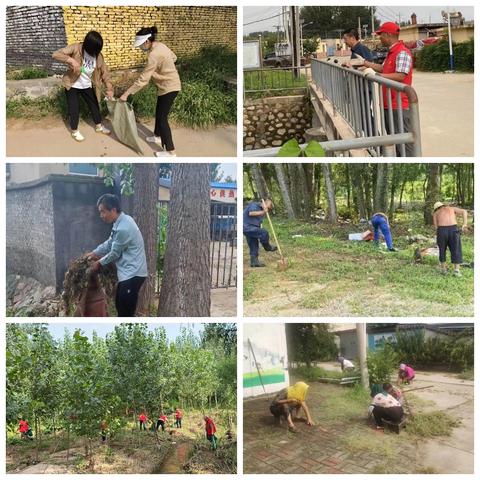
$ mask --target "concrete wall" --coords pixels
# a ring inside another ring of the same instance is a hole
[[[236,40],[237,22],[236,7],[218,6],[165,6],[101,7],[70,6],[66,7],[8,7],[7,12],[7,67],[19,67],[33,64],[47,67],[51,72],[65,69],[51,63],[51,54],[55,50],[71,43],[82,41],[86,33],[91,30],[97,30],[102,34],[104,41],[103,53],[111,70],[134,68],[145,64],[146,56],[140,49],[131,47],[136,32],[141,28],[155,25],[158,29],[158,39],[166,44],[180,57],[195,54],[203,47],[209,45],[225,45],[236,51]],[[20,46],[16,48],[15,43],[17,31],[21,32]],[[28,55],[23,54],[28,50]]]
[[[7,179],[8,184],[19,184],[41,179],[41,178],[50,174],[68,174],[68,165],[63,163],[53,163],[49,164],[43,163],[15,163],[10,165],[10,174]]]
[[[39,180],[18,185],[7,186],[6,209],[7,241],[7,272],[20,274],[35,278],[45,285],[52,285],[61,291],[64,275],[70,262],[86,251],[90,251],[100,243],[107,239],[112,227],[102,222],[98,215],[96,201],[101,194],[111,192],[110,188],[106,187],[101,179],[83,176],[59,175],[50,175]]]
[[[243,136],[244,150],[248,150],[281,146],[287,141],[294,138],[303,144],[305,130],[311,127],[312,115],[308,95],[293,95],[292,96],[272,97],[255,100],[246,100],[244,106],[244,131]]]
[[[64,69],[63,65],[53,61],[51,57],[52,52],[66,45],[66,37],[62,7],[58,6],[9,6],[6,10],[6,45],[7,67],[12,69],[27,66],[33,66],[45,68],[52,72],[60,71]]]

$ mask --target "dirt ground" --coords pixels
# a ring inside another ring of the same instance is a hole
[[[429,157],[444,157],[449,156],[468,157],[474,155],[474,74],[464,73],[457,73],[451,74],[413,71],[413,86],[417,93],[419,100],[420,118],[422,142],[422,155]]]
[[[387,431],[381,432],[371,429],[367,422],[366,411],[369,402],[357,412],[349,404],[348,387],[311,382],[307,402],[316,426],[310,427],[301,421],[296,422],[298,433],[289,433],[285,427],[275,425],[268,408],[271,400],[265,397],[244,400],[244,473],[335,473],[339,474],[396,473],[473,473],[473,401],[474,389],[473,382],[458,379],[454,374],[426,372],[417,372],[416,382],[409,388],[433,385],[432,388],[406,394],[407,400],[415,404],[414,413],[443,410],[462,422],[449,437],[422,438],[403,430],[399,435]]]
[[[220,288],[212,289],[211,294],[211,317],[235,317],[237,314],[237,291],[236,287],[231,287],[229,288]]]
[[[8,157],[131,157],[142,158],[129,148],[118,142],[113,133],[108,136],[96,133],[91,125],[81,121],[79,129],[85,137],[84,141],[80,143],[71,138],[68,128],[61,118],[50,117],[38,121],[19,119],[11,119],[7,120],[6,137],[6,149]],[[185,157],[231,157],[236,156],[236,125],[218,127],[211,130],[195,130],[176,126],[172,126],[172,133],[178,156]],[[152,136],[154,121],[139,125],[139,133],[145,157],[153,157],[155,151],[161,148],[145,143],[145,136]],[[106,121],[107,127],[110,122]]]

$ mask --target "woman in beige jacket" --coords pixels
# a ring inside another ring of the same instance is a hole
[[[71,134],[76,141],[84,141],[84,136],[78,131],[79,117],[79,97],[83,98],[89,109],[96,126],[95,132],[105,134],[110,134],[109,130],[103,126],[99,105],[100,91],[102,83],[106,86],[108,98],[113,98],[113,87],[111,83],[108,68],[101,53],[103,46],[102,36],[97,31],[90,31],[85,37],[83,42],[69,45],[54,52],[52,56],[55,60],[67,64],[69,68],[62,80],[66,93]],[[92,84],[97,92],[93,91]]]
[[[137,79],[125,92],[119,99],[127,102],[128,96],[137,92],[147,85],[151,78],[155,84],[158,92],[154,136],[145,138],[147,142],[162,145],[164,151],[155,152],[155,156],[176,156],[171,130],[168,121],[168,116],[177,95],[181,88],[181,82],[175,64],[177,57],[166,45],[155,40],[157,32],[157,27],[142,28],[137,34],[133,46],[140,49],[148,54],[147,64],[143,71]]]

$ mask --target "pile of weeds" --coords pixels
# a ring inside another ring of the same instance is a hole
[[[444,412],[439,410],[426,413],[419,413],[409,419],[406,428],[408,432],[417,436],[422,437],[448,436],[451,435],[453,429],[461,424],[461,421],[454,418]]]
[[[220,439],[217,450],[212,451],[204,438],[198,438],[195,443],[192,455],[183,467],[186,473],[193,474],[237,474],[237,444],[236,440],[226,440]]]

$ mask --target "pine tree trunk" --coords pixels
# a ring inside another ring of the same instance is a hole
[[[331,168],[331,164],[323,163],[322,166],[322,170],[324,178],[327,197],[328,207],[328,217],[329,223],[337,223],[337,211],[334,186],[332,179]]]
[[[144,242],[148,272],[148,277],[140,290],[137,311],[138,316],[149,316],[151,307],[155,294],[158,242],[158,214],[157,210],[158,200],[158,165],[154,164],[149,164],[133,163],[133,171],[135,184],[134,188],[133,209],[133,216],[142,234]]]
[[[308,183],[306,173],[304,169],[303,164],[299,163],[293,164],[296,165],[298,174],[298,184],[297,189],[300,195],[302,208],[302,217],[306,220],[310,220],[311,214],[311,210],[310,193],[308,187]]]
[[[209,164],[172,164],[172,184],[170,194],[169,219],[167,237],[164,272],[160,294],[158,313],[159,317],[210,317],[210,297],[211,283],[210,260],[210,179]]]
[[[284,170],[284,165],[279,163],[274,163],[275,170],[281,194],[288,218],[293,219],[295,218],[295,215],[290,197],[288,186],[285,177]]]

